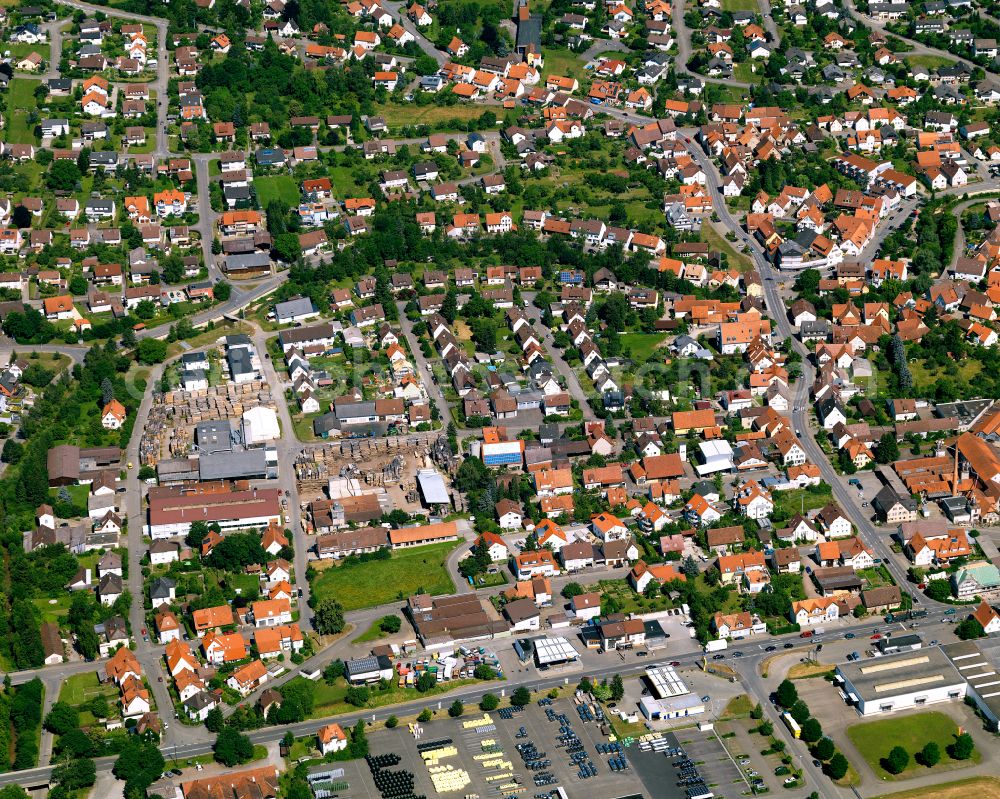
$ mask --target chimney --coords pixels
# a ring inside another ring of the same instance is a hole
[[[956,439],[955,447],[953,481],[953,487],[952,485],[953,494],[957,493],[958,487],[958,463],[959,453],[957,440]]]

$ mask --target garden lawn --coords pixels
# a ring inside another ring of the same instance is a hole
[[[650,359],[660,343],[666,338],[666,334],[652,333],[628,333],[620,336],[620,341],[625,352],[629,352],[632,360],[639,364],[644,363]]]
[[[62,683],[57,701],[64,702],[74,706],[78,706],[91,700],[96,696],[103,695],[112,699],[117,696],[117,691],[113,684],[99,684],[96,671],[92,671],[73,675],[66,678]]]
[[[787,521],[797,514],[824,507],[832,498],[832,491],[828,485],[822,483],[818,488],[806,489],[796,489],[774,492],[773,496],[775,505],[774,518],[782,522]]]
[[[44,597],[38,597],[32,600],[38,611],[42,622],[52,622],[59,623],[68,613],[71,600],[71,596],[67,594],[63,594],[62,596],[52,599]]]
[[[722,7],[723,11],[752,11],[756,12],[760,9],[757,0],[722,0]]]
[[[37,104],[34,94],[35,88],[40,85],[41,81],[37,79],[23,78],[18,77],[11,80],[9,84],[8,99],[8,141],[21,144],[36,143],[33,127],[28,121],[28,116],[30,112],[37,109]]]
[[[587,77],[583,68],[584,63],[580,56],[567,49],[546,48],[542,78],[547,78],[551,75],[574,78],[581,82]]]
[[[288,175],[273,175],[254,179],[254,187],[257,193],[260,206],[265,209],[271,200],[278,199],[291,206],[297,206],[299,199],[299,191],[298,184],[292,176]]]
[[[753,267],[753,263],[748,256],[737,251],[734,245],[718,233],[707,219],[701,229],[702,238],[713,249],[725,253],[728,259],[728,266],[741,272],[749,271]]]
[[[878,778],[890,780],[904,779],[936,771],[955,769],[973,765],[981,760],[981,754],[977,747],[968,761],[955,761],[947,754],[947,747],[954,741],[957,731],[957,724],[953,719],[941,712],[925,712],[900,717],[852,725],[847,730],[848,737],[870,766]],[[893,775],[883,769],[881,762],[894,746],[902,746],[910,755],[910,764],[900,775]],[[938,742],[941,752],[941,760],[935,767],[929,768],[916,762],[915,755],[931,740]]]
[[[374,560],[364,563],[333,566],[319,573],[313,581],[312,590],[319,600],[329,597],[337,598],[347,611],[386,604],[414,594],[423,592],[433,595],[454,593],[455,586],[446,569],[446,560],[449,553],[459,544],[455,542],[443,543],[398,550],[387,560]]]

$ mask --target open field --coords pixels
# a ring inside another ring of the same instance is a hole
[[[974,751],[972,758],[966,761],[955,761],[947,754],[947,748],[954,741],[957,731],[956,722],[946,714],[939,712],[926,712],[852,725],[847,730],[848,737],[870,766],[878,778],[889,780],[898,780],[925,774],[932,771],[943,771],[970,766],[980,761],[982,756],[978,749]],[[882,767],[881,762],[894,746],[902,746],[910,755],[910,763],[900,775],[892,775]],[[916,762],[915,756],[929,741],[935,741],[941,749],[941,760],[935,767],[929,768]]]
[[[755,74],[753,70],[753,66],[750,61],[739,63],[734,65],[733,76],[735,80],[746,83],[752,83],[755,78]]]
[[[977,777],[968,779],[927,787],[878,796],[873,799],[966,799],[972,795],[980,799],[1000,799],[1000,779],[993,777]]]
[[[319,600],[327,596],[336,597],[347,611],[386,604],[420,592],[436,595],[454,593],[454,583],[445,568],[446,557],[458,544],[453,541],[397,551],[387,560],[375,560],[359,564],[333,566],[321,572],[314,580],[312,589]]]
[[[258,196],[259,203],[264,209],[274,199],[280,200],[291,206],[298,204],[299,196],[298,186],[294,178],[289,175],[273,175],[256,178],[253,184]]]
[[[905,56],[904,60],[914,67],[922,67],[928,70],[933,70],[943,66],[953,65],[956,60],[940,56],[929,54],[912,54]]]
[[[720,717],[722,719],[733,719],[749,717],[754,705],[750,697],[745,694],[741,694],[734,697],[729,701]]]
[[[387,103],[376,107],[376,113],[384,117],[387,125],[391,127],[400,127],[410,125],[428,125],[446,128],[452,127],[449,123],[453,120],[464,123],[479,118],[486,110],[503,111],[499,108],[489,109],[470,103],[447,106],[430,105],[424,106],[409,103],[403,104]],[[461,127],[454,126],[456,130],[466,130],[463,124]]]
[[[650,359],[660,343],[666,338],[666,334],[650,333],[627,333],[620,337],[623,351],[629,353],[632,360],[639,364],[644,363]],[[667,354],[664,349],[663,354]]]
[[[722,7],[723,11],[750,11],[759,12],[759,7],[757,0],[722,0]]]

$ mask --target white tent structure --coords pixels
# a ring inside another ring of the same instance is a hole
[[[261,406],[246,411],[242,417],[243,438],[245,446],[250,446],[280,439],[280,428],[275,410]]]

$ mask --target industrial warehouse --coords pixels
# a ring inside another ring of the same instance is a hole
[[[967,691],[966,681],[940,647],[936,646],[884,656],[875,659],[841,664],[836,669],[835,682],[840,683],[848,699],[862,716],[872,716],[947,701],[964,699]]]

